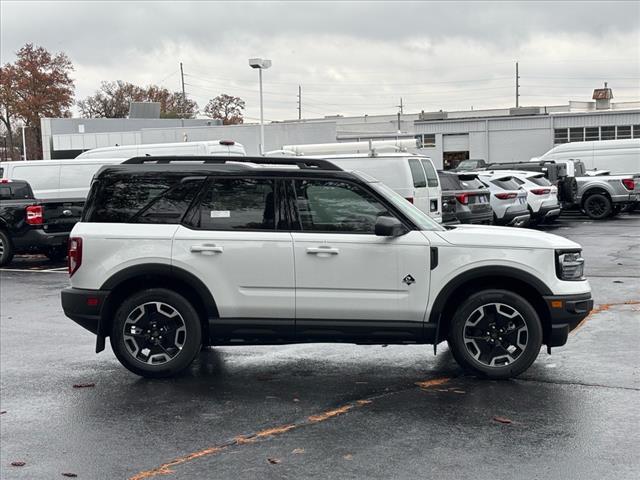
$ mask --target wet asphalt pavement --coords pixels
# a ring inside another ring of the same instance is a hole
[[[534,365],[517,380],[494,382],[463,375],[442,343],[435,357],[431,346],[296,345],[272,347],[226,347],[205,350],[187,374],[171,380],[142,380],[121,367],[109,349],[95,356],[93,336],[63,316],[58,293],[68,282],[57,264],[41,264],[38,258],[21,259],[9,270],[0,271],[0,411],[0,478],[5,479],[57,479],[70,472],[83,479],[318,478],[450,478],[454,479],[533,478],[636,479],[640,470],[640,230],[639,213],[601,222],[567,218],[547,230],[582,243],[597,309],[563,347],[554,349],[550,356],[543,350]],[[74,384],[96,384],[92,387],[74,388]],[[15,461],[25,462],[24,467],[10,466]]]

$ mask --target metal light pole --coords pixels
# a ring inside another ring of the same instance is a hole
[[[260,103],[260,137],[259,154],[264,156],[264,148],[265,144],[264,137],[264,128],[263,105],[262,73],[262,70],[269,68],[272,64],[271,60],[259,58],[253,58],[249,60],[249,65],[253,68],[259,70],[259,81]]]
[[[23,160],[26,161],[27,159],[27,150],[25,138],[25,132],[26,126],[24,125],[22,125],[22,133],[23,153]]]

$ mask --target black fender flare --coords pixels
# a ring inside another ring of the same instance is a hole
[[[442,314],[447,306],[447,302],[452,294],[461,286],[470,281],[477,280],[486,277],[500,278],[517,280],[525,283],[529,285],[538,292],[540,296],[553,295],[553,293],[546,284],[536,277],[529,273],[514,267],[502,266],[484,266],[475,268],[465,271],[448,282],[439,292],[434,302],[430,312],[427,324],[431,325],[435,324],[435,339],[434,344],[439,343],[440,330],[442,319]]]

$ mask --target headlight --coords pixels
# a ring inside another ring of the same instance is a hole
[[[584,260],[581,255],[581,250],[563,251],[556,251],[556,267],[557,277],[562,280],[571,281],[580,280],[584,280]]]

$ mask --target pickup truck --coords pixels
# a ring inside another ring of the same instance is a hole
[[[19,180],[12,180],[1,179],[0,184],[0,267],[9,264],[13,258],[14,254],[37,253],[43,253],[52,260],[61,260],[65,258],[69,233],[80,218],[84,204],[85,199],[70,199],[38,200],[34,198],[33,192],[28,182]]]

